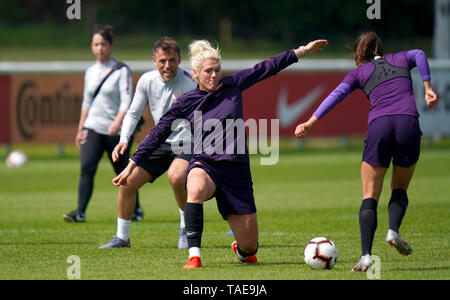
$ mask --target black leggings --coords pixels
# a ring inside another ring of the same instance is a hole
[[[133,142],[134,136],[131,137],[126,152],[120,156],[117,162],[113,163],[112,160],[112,153],[115,147],[119,142],[121,136],[111,136],[100,134],[90,129],[83,129],[88,131],[85,141],[81,146],[80,161],[81,159],[81,172],[78,190],[78,206],[77,211],[84,214],[86,210],[93,192],[94,178],[97,170],[98,164],[103,155],[104,151],[107,151],[109,159],[117,176],[126,167],[129,161],[129,153]],[[136,209],[140,207],[138,193],[136,195]]]

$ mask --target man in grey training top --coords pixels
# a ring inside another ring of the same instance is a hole
[[[144,73],[140,78],[137,84],[135,94],[131,105],[124,119],[119,143],[113,151],[113,160],[117,160],[128,148],[128,142],[147,104],[148,103],[155,125],[180,95],[197,87],[189,73],[179,67],[181,61],[180,46],[172,39],[165,36],[156,42],[153,48],[153,61],[157,69]],[[133,170],[126,186],[120,186],[118,194],[118,210],[117,233],[113,240],[99,248],[113,248],[130,247],[129,233],[132,213],[134,209],[137,190],[147,182],[151,183],[168,170],[168,178],[173,190],[180,212],[180,235],[177,248],[183,249],[188,247],[184,227],[184,207],[186,203],[187,195],[185,188],[187,170],[191,154],[177,154],[172,151],[171,143],[180,146],[184,143],[191,143],[191,133],[180,123],[166,141],[154,152],[148,157],[147,161]]]

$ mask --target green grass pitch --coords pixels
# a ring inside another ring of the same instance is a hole
[[[258,157],[252,157],[252,170],[260,233],[258,258],[260,262],[255,265],[240,265],[230,247],[234,237],[227,235],[230,227],[220,217],[214,199],[205,203],[205,222],[202,253],[204,268],[186,271],[181,268],[187,260],[188,252],[177,248],[179,212],[165,174],[153,184],[148,184],[140,190],[141,202],[146,215],[143,223],[132,223],[131,234],[132,247],[128,249],[98,250],[99,246],[109,241],[116,232],[116,206],[117,190],[111,183],[113,171],[105,156],[101,161],[95,181],[95,189],[87,213],[87,224],[69,224],[62,221],[61,214],[76,208],[79,162],[76,150],[59,158],[48,149],[40,150],[26,147],[30,162],[22,169],[8,169],[4,163],[5,155],[1,154],[0,173],[0,279],[67,279],[68,257],[74,254],[80,258],[80,279],[174,279],[181,280],[212,279],[287,280],[310,279],[367,279],[366,274],[349,272],[360,256],[358,213],[361,200],[360,171],[361,149],[304,151],[289,151],[281,153],[278,165],[260,166]],[[387,175],[378,211],[378,226],[372,253],[380,258],[380,279],[450,279],[450,147],[424,147],[409,192],[410,204],[401,229],[402,236],[412,245],[415,253],[405,258],[384,244],[388,225],[387,205],[390,192],[390,170]],[[336,243],[339,253],[338,263],[332,271],[311,270],[302,260],[303,247],[309,240],[318,236],[326,236]]]

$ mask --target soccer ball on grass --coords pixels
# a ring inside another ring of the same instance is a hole
[[[10,152],[7,157],[6,160],[6,165],[10,168],[19,168],[24,166],[27,162],[27,157],[25,153],[21,150],[15,150],[11,152]]]
[[[316,237],[307,243],[304,249],[304,262],[308,265],[313,269],[326,269],[331,270],[336,263],[338,255],[337,249],[334,243],[330,239],[323,237]]]

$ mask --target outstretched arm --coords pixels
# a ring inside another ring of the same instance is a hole
[[[303,138],[312,126],[320,120],[324,116],[349,95],[354,89],[349,83],[345,82],[341,82],[322,102],[307,122],[298,125],[295,130],[295,134],[297,138]],[[347,76],[346,79],[350,78],[352,76]]]
[[[327,40],[326,40],[321,39],[309,42],[306,46],[301,46],[298,48],[294,50],[298,58],[299,58],[303,57],[307,55],[311,55],[318,51],[322,51],[324,47],[328,44]]]
[[[295,135],[297,138],[301,138],[305,137],[307,133],[315,123],[316,123],[320,120],[315,116],[313,114],[307,122],[302,123],[298,125],[297,126],[295,130]]]
[[[133,169],[147,159],[148,156],[152,153],[169,137],[172,132],[172,122],[183,116],[179,113],[183,111],[179,100],[172,105],[172,106],[163,116],[146,137],[142,143],[137,147],[136,151],[130,159],[129,163],[125,169],[120,174],[113,178],[112,183],[116,186],[125,185],[126,187],[128,178],[132,173]],[[116,148],[120,145],[120,143]]]
[[[252,68],[247,69],[233,73],[232,75],[224,78],[224,83],[236,86],[242,91],[263,80],[278,73],[292,64],[298,62],[298,58],[303,56],[312,54],[323,49],[328,43],[326,40],[317,40],[309,43],[305,46],[300,46],[299,48],[283,52],[257,64]]]
[[[130,159],[138,165],[139,163],[146,160],[148,156],[156,150],[172,133],[172,124],[179,119],[183,119],[187,114],[187,112],[193,109],[191,105],[180,96],[177,101],[173,103],[169,110],[161,117],[159,121],[146,137],[142,143],[137,147],[136,151]]]

